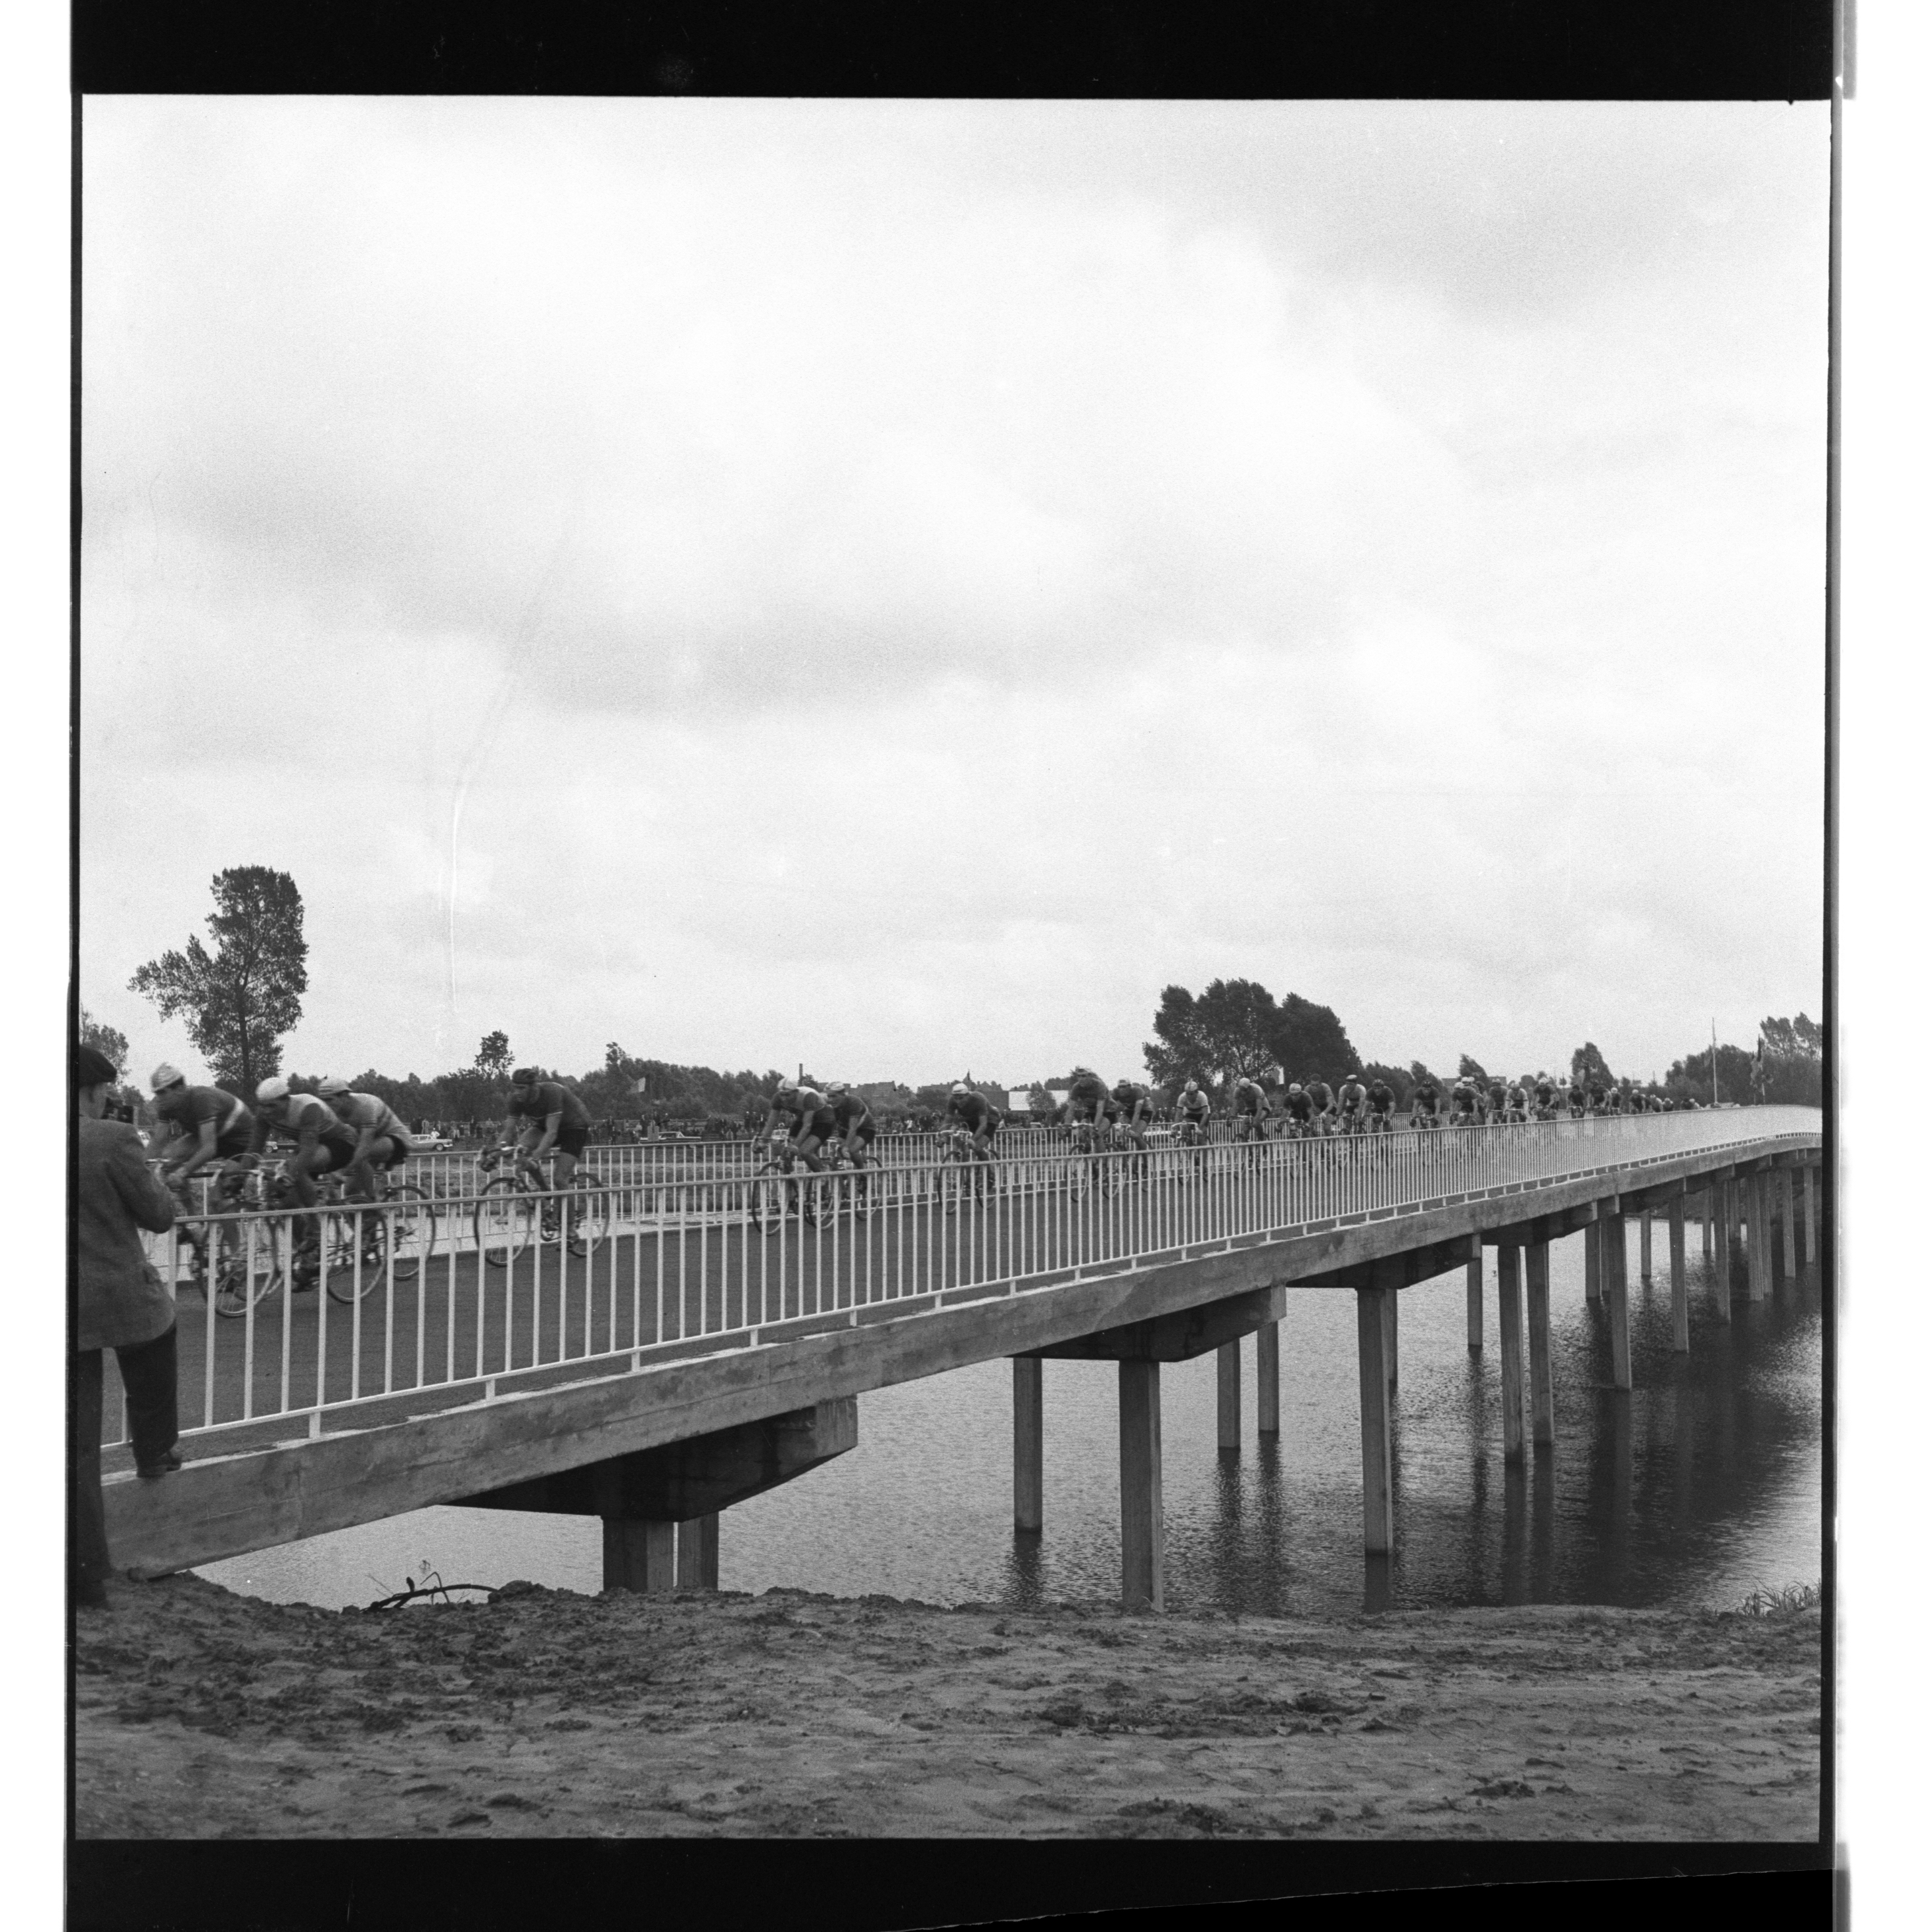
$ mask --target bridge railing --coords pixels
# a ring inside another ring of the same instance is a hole
[[[928,1159],[823,1174],[724,1175],[664,1181],[594,1174],[574,1188],[537,1195],[465,1190],[423,1202],[205,1214],[160,1240],[154,1257],[178,1300],[182,1421],[190,1435],[211,1435],[283,1418],[316,1433],[329,1416],[348,1423],[368,1404],[427,1391],[490,1400],[557,1372],[616,1372],[670,1353],[775,1341],[810,1322],[884,1317],[891,1306],[1008,1291],[1230,1240],[1422,1207],[1511,1187],[1819,1132],[1814,1109],[1782,1107],[1411,1131],[1338,1138],[1080,1154],[1062,1143],[978,1162]]]

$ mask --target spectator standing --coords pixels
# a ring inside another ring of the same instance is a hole
[[[133,1126],[103,1118],[116,1078],[110,1061],[83,1045],[73,1049],[70,1076],[76,1108],[74,1334],[71,1408],[73,1432],[74,1507],[70,1546],[73,1594],[79,1604],[104,1607],[111,1561],[106,1538],[100,1471],[104,1348],[113,1348],[126,1397],[137,1473],[142,1478],[157,1478],[178,1469],[177,1364],[174,1303],[142,1249],[139,1229],[165,1233],[174,1223],[173,1201],[146,1163],[145,1145]]]

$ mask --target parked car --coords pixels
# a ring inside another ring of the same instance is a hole
[[[450,1150],[455,1145],[452,1138],[443,1134],[437,1132],[410,1136],[409,1139],[413,1149],[418,1153]]]

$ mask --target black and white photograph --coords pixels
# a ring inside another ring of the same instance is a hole
[[[1766,1847],[1812,1868],[1832,1839],[1829,1387],[1834,1312],[1827,904],[1832,103],[1801,100],[792,98],[101,92],[77,114],[76,1042],[72,1049],[72,1835],[87,1840],[1195,1840],[1294,1848],[1560,1844]]]

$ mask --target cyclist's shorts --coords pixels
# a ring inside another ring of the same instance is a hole
[[[553,1144],[554,1150],[569,1155],[578,1160],[584,1157],[588,1148],[590,1130],[588,1127],[562,1126],[557,1130]]]
[[[389,1172],[403,1166],[413,1151],[411,1142],[402,1136],[390,1133],[382,1137],[386,1142],[390,1150],[386,1158],[376,1164]]]
[[[316,1171],[321,1172],[337,1172],[352,1164],[358,1145],[357,1136],[348,1134],[325,1134],[319,1136],[319,1144],[329,1156],[328,1163]]]
[[[996,1135],[1002,1124],[998,1118],[990,1119],[975,1131],[975,1137],[982,1142],[990,1141]]]
[[[843,1133],[843,1138],[859,1140],[871,1146],[877,1139],[877,1128],[871,1118],[852,1130],[850,1133]]]
[[[1242,1118],[1258,1118],[1260,1112],[1258,1103],[1246,1098],[1237,1100],[1236,1107],[1237,1115]]]
[[[215,1147],[216,1157],[223,1160],[236,1159],[250,1151],[252,1130],[250,1125],[228,1130],[217,1138]]]

